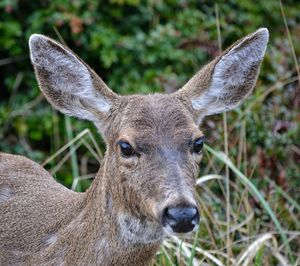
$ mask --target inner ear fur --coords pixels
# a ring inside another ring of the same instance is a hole
[[[115,93],[113,93],[97,74],[75,54],[69,49],[55,41],[45,36],[37,34],[33,34],[29,39],[30,55],[32,63],[34,67],[39,86],[41,90],[51,104],[63,113],[83,119],[94,121],[109,111],[113,103],[118,97]]]
[[[179,91],[175,93],[175,96],[180,98],[194,114],[196,120],[198,124],[204,116],[223,112],[234,108],[251,92],[256,82],[260,66],[264,56],[269,36],[267,29],[262,28],[236,42],[219,56],[211,62],[205,66],[184,85]]]

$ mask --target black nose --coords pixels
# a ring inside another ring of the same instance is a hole
[[[175,233],[185,233],[189,232],[193,230],[195,226],[199,224],[199,213],[197,208],[193,206],[191,207],[172,207],[166,208],[163,214],[162,223],[163,221],[163,226],[167,227],[170,226]]]

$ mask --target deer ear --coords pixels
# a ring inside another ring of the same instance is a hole
[[[259,70],[260,64],[263,59],[265,52],[269,36],[267,28],[262,28],[245,37],[234,44],[224,52],[220,56],[204,67],[181,89],[175,94],[185,102],[192,110],[198,124],[204,116],[219,113],[233,108],[239,104],[251,91],[255,85]]]
[[[96,73],[92,70],[73,53],[67,48],[47,37],[42,35],[34,34],[29,39],[30,54],[31,60],[35,70],[36,75],[40,88],[50,103],[62,112],[68,115],[74,116],[96,122],[106,113],[110,110],[111,106],[118,96],[112,92]]]

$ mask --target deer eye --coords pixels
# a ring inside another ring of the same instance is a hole
[[[204,137],[199,137],[201,138],[197,138],[194,142],[193,147],[193,152],[198,154],[202,152],[203,147],[204,143]]]
[[[135,152],[132,146],[127,142],[123,141],[119,141],[118,144],[119,144],[122,156],[126,157],[130,157],[134,155],[135,153]]]

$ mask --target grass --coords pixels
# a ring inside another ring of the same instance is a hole
[[[230,188],[229,171],[229,167],[226,163],[225,165],[226,189],[226,218],[227,228],[226,241],[227,259],[226,266],[230,266],[230,257],[232,256],[231,243],[230,229],[231,225],[230,208]],[[215,4],[216,22],[218,41],[218,45],[219,51],[221,54],[222,50],[222,42],[221,35],[220,22],[218,4]],[[225,111],[223,114],[224,140],[224,150],[227,157],[228,157],[229,152],[228,151],[228,137],[227,120],[227,116]]]

